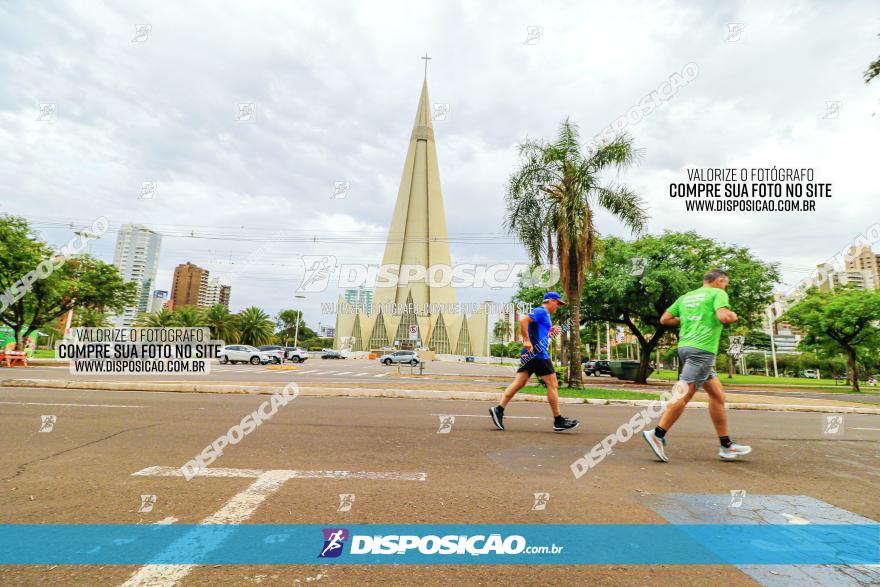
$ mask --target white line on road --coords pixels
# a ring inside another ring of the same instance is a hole
[[[362,372],[357,374],[356,373],[355,377],[359,377],[368,375],[370,373],[366,372]]]
[[[876,431],[880,431],[880,428],[861,428],[855,427],[857,428],[852,428],[856,430]]]
[[[0,404],[25,405],[54,406],[83,407],[95,407],[118,408],[143,408],[147,406],[135,405],[123,405],[101,404],[89,404],[67,403],[52,403],[28,402],[0,401]]]
[[[491,415],[484,415],[462,414],[446,414],[432,413],[431,416],[444,416],[465,417],[491,418]],[[520,416],[509,416],[505,415],[503,419],[537,419],[544,420],[549,417]]]
[[[172,543],[158,558],[195,558],[217,549],[230,534],[221,526],[228,524],[241,524],[251,517],[258,507],[271,495],[278,491],[287,480],[310,478],[400,480],[425,481],[426,473],[373,472],[269,470],[219,468],[215,469],[205,468],[197,472],[196,476],[213,477],[234,477],[257,478],[250,486],[227,501],[218,511],[202,520],[198,525],[218,525],[218,530],[209,532],[195,531],[189,532]],[[176,585],[198,565],[190,564],[146,564],[132,575],[121,587],[163,587]],[[132,474],[139,476],[157,475],[162,476],[184,476],[179,468],[153,466]]]
[[[342,375],[351,374],[351,372],[349,371],[343,371],[345,372],[341,372],[335,373],[338,375]]]
[[[302,374],[313,373],[317,371],[318,370],[309,370],[305,371],[298,371],[294,373]]]
[[[279,478],[288,479],[314,479],[318,478],[333,479],[360,479],[426,481],[426,473],[420,472],[362,472],[319,470],[274,470],[266,471],[258,469],[208,468],[197,471],[196,476],[211,477],[223,477],[258,478],[269,471]],[[184,476],[180,468],[155,466],[146,468],[132,474],[136,476]]]
[[[383,373],[379,374],[373,376],[375,377],[384,377],[388,375],[388,373]]]

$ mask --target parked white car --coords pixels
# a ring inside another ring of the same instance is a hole
[[[378,358],[379,362],[385,365],[389,365],[393,363],[399,363],[417,365],[420,361],[418,354],[412,350],[400,350],[382,356]]]
[[[221,349],[218,359],[221,364],[247,362],[256,365],[265,364],[274,360],[274,356],[269,352],[261,351],[255,347],[248,345],[227,345]]]

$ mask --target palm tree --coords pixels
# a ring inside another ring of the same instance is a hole
[[[580,364],[580,301],[586,269],[591,265],[597,240],[597,231],[594,224],[594,208],[599,207],[609,212],[635,233],[643,232],[648,218],[642,199],[626,186],[600,183],[599,175],[609,168],[625,169],[634,163],[638,154],[628,136],[622,135],[585,153],[581,149],[579,132],[576,124],[565,118],[553,142],[527,140],[519,145],[520,164],[508,180],[506,200],[507,208],[505,227],[510,233],[516,234],[526,248],[532,263],[539,264],[546,254],[555,254],[560,274],[560,282],[570,307],[573,329],[568,341],[568,380],[571,387],[580,387],[582,383]]]
[[[205,321],[211,330],[211,338],[214,340],[221,340],[227,343],[235,341],[237,334],[235,318],[224,305],[218,303],[209,308],[204,314]]]
[[[274,329],[274,324],[270,319],[268,315],[260,309],[252,306],[242,311],[236,315],[236,325],[239,335],[239,341],[243,344],[257,346],[265,344],[271,339]]]
[[[74,311],[74,326],[81,327],[104,328],[112,326],[111,322],[105,312],[98,308],[86,307],[78,308]]]
[[[161,328],[175,326],[175,318],[172,312],[168,308],[163,308],[156,312],[142,314],[137,317],[134,325],[138,327],[155,328]]]
[[[208,325],[203,309],[195,306],[184,306],[173,311],[174,326],[191,328],[198,327],[204,327]]]
[[[493,328],[493,335],[500,340],[502,344],[506,344],[508,338],[511,334],[511,325],[509,321],[502,318],[499,318],[496,322]]]

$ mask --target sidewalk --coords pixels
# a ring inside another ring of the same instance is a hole
[[[284,385],[270,382],[246,384],[212,383],[176,381],[99,381],[40,379],[0,379],[0,387],[68,389],[76,390],[131,391],[234,394],[271,394],[283,389]],[[428,386],[422,387],[398,388],[380,384],[353,385],[341,383],[336,386],[325,384],[318,386],[305,384],[300,387],[300,393],[305,396],[330,397],[363,397],[498,401],[501,391],[494,387],[470,391],[432,389]],[[866,407],[858,403],[833,400],[798,398],[796,403],[785,403],[792,398],[738,395],[736,401],[730,401],[726,404],[729,409],[772,411],[880,414],[880,407]],[[560,403],[573,404],[632,406],[643,406],[651,404],[654,400],[593,399],[587,398],[560,398]],[[545,402],[545,396],[520,393],[513,400],[524,402]],[[708,406],[705,393],[698,393],[688,408],[704,408]]]

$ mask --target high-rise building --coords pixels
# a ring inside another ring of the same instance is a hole
[[[353,351],[382,350],[390,347],[429,350],[440,354],[489,356],[488,325],[488,304],[469,316],[462,312],[456,302],[456,293],[451,283],[437,284],[429,280],[427,268],[437,266],[452,267],[427,80],[422,86],[382,262],[384,267],[420,266],[426,269],[425,277],[404,283],[380,273],[377,277],[370,313],[348,305],[340,295],[336,327],[336,348],[349,348]]]
[[[126,282],[133,282],[137,284],[137,296],[135,304],[125,309],[122,314],[113,317],[116,327],[130,327],[139,314],[150,311],[151,297],[155,283],[161,244],[161,235],[138,224],[124,224],[118,232],[113,262]]]
[[[229,309],[231,294],[231,285],[221,285],[220,287],[219,302],[227,309]]]
[[[824,277],[819,283],[818,289],[823,292],[829,292],[840,286],[854,286],[860,289],[875,289],[875,277],[871,270],[865,269],[846,269],[842,271],[838,271],[829,263],[824,263],[817,266],[818,274]]]
[[[162,290],[155,290],[152,295],[150,308],[149,312],[157,312],[161,310],[165,307],[168,300],[169,295],[168,291]]]
[[[343,297],[346,303],[354,308],[362,309],[366,313],[372,313],[373,292],[363,286],[358,287],[345,290]]]
[[[880,254],[873,252],[869,246],[865,244],[854,251],[850,250],[851,255],[846,262],[846,269],[850,271],[859,271],[869,273],[873,285],[870,289],[880,289]]]
[[[231,290],[231,286],[221,284],[219,278],[216,278],[208,281],[207,287],[202,299],[201,306],[210,307],[219,303],[223,305],[228,309]]]
[[[186,306],[203,306],[208,290],[208,282],[209,274],[208,270],[199,267],[187,261],[187,263],[176,266],[174,273],[171,296],[175,308]]]

